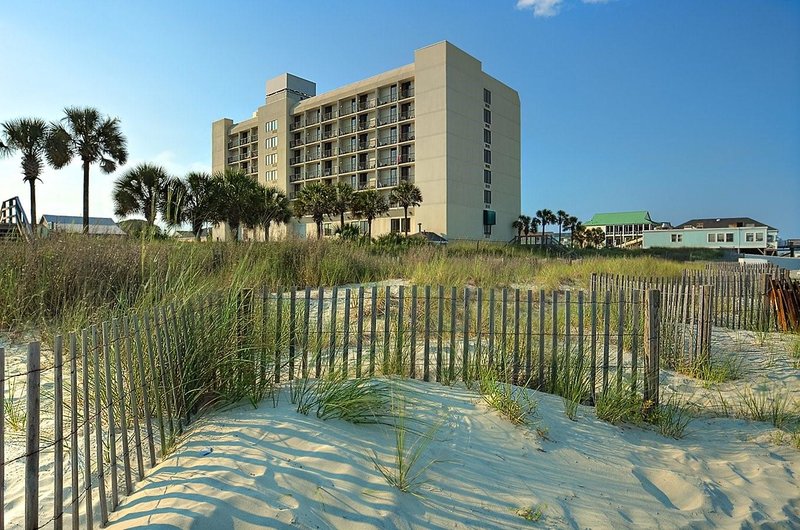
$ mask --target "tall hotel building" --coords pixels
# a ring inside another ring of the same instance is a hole
[[[237,123],[225,118],[212,123],[212,171],[238,168],[264,184],[280,188],[292,199],[302,187],[315,182],[348,183],[356,190],[376,189],[387,195],[401,182],[410,181],[422,191],[422,205],[410,209],[410,232],[429,231],[454,239],[507,241],[513,237],[512,221],[520,215],[520,102],[516,91],[483,72],[480,62],[446,41],[415,50],[413,63],[317,96],[315,83],[287,73],[266,82],[266,101],[251,118]],[[388,215],[373,221],[373,236],[403,230],[403,208],[392,207]],[[310,217],[270,231],[271,237],[316,235]],[[245,239],[263,239],[263,230],[245,231]],[[332,233],[338,223],[338,218],[325,225],[325,234]],[[348,215],[347,222],[357,223],[364,232],[366,222]],[[214,239],[225,238],[224,228],[214,229]]]

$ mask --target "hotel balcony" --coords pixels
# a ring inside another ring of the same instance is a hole
[[[328,168],[324,168],[322,171],[322,176],[326,177],[334,175],[338,173],[336,166],[332,166]]]
[[[289,179],[290,182],[295,182],[304,180],[305,176],[302,172],[298,172],[290,174]]]
[[[306,162],[314,161],[320,158],[320,154],[321,153],[318,152],[314,153],[310,153],[306,154],[305,159]]]
[[[306,172],[306,179],[312,179],[317,178],[321,176],[321,172],[317,169],[313,169]]]
[[[415,136],[413,132],[407,132],[405,133],[401,133],[400,136],[400,142],[403,142],[410,141],[414,140]]]
[[[302,120],[301,120],[294,122],[289,125],[289,131],[293,131],[304,126]]]
[[[292,148],[304,145],[304,143],[303,139],[294,139],[289,142],[290,147]]]
[[[342,164],[338,166],[338,173],[341,174],[350,173],[355,171],[356,170],[354,165],[348,164]]]
[[[237,162],[240,160],[240,156],[238,155],[232,155],[234,156],[230,156],[226,159],[229,164]]]
[[[396,186],[398,185],[398,179],[395,175],[394,177],[386,177],[382,178],[377,181],[377,188],[384,188]]]
[[[390,145],[397,143],[397,136],[392,135],[392,136],[383,137],[378,139],[378,144],[377,142],[378,147],[380,147]]]
[[[392,165],[396,165],[397,161],[397,157],[386,157],[378,160],[378,167],[384,167]]]
[[[395,115],[387,115],[389,116],[379,117],[378,120],[378,126],[384,126],[393,123],[397,122],[397,116]]]
[[[347,154],[355,151],[356,150],[354,146],[346,145],[341,147],[338,150],[338,154],[342,155],[343,154]]]
[[[322,121],[326,121],[337,118],[339,114],[338,113],[338,112],[334,110],[335,111],[327,112],[322,114]]]
[[[313,125],[319,123],[320,119],[319,120],[319,115],[314,114],[314,115],[307,117],[305,122],[305,126],[308,126]]]
[[[339,107],[339,117],[346,116],[350,114],[355,113],[358,107],[354,104],[347,104]]]
[[[375,169],[376,165],[374,160],[368,160],[370,161],[363,162],[359,162],[357,166],[357,171],[362,171],[371,169]]]
[[[357,107],[359,112],[360,111],[367,110],[375,107],[376,105],[376,100],[374,99],[368,99],[365,101],[359,101]]]
[[[407,153],[405,154],[401,154],[398,158],[398,163],[402,164],[407,163],[414,162],[415,158],[413,153]]]
[[[357,150],[362,150],[371,149],[375,147],[375,141],[374,139],[363,142],[359,142],[357,145]]]
[[[377,103],[379,106],[391,103],[397,101],[398,97],[396,93],[394,94],[389,94],[378,98]]]
[[[375,121],[376,120],[372,119],[364,122],[359,122],[357,126],[357,130],[360,131],[366,130],[375,126]]]
[[[331,150],[323,150],[322,153],[322,158],[328,158],[334,156],[334,150],[330,149]]]
[[[415,96],[414,95],[414,89],[412,86],[411,88],[400,90],[400,99],[404,99]]]
[[[294,157],[290,158],[290,165],[295,165],[300,163],[303,161],[301,156],[299,157]]]
[[[415,114],[414,113],[414,108],[409,110],[401,113],[398,120],[402,121],[414,118]]]
[[[337,135],[335,130],[330,130],[328,131],[323,131],[321,137],[323,140],[335,137]]]
[[[308,134],[310,135],[307,135],[305,140],[306,144],[315,143],[319,142],[320,140],[320,135],[316,134],[312,135]]]

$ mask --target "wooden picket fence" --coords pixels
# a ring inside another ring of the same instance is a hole
[[[473,382],[488,370],[502,380],[555,393],[567,382],[579,379],[590,389],[584,403],[593,404],[597,395],[613,388],[643,393],[645,401],[658,404],[659,353],[661,326],[661,292],[635,290],[616,296],[610,291],[551,292],[513,289],[464,289],[424,286],[246,290],[197,296],[180,303],[156,307],[144,314],[131,313],[55,338],[48,367],[42,369],[39,343],[29,344],[26,372],[6,375],[4,351],[0,350],[0,408],[5,407],[5,383],[16,377],[26,379],[26,452],[8,459],[0,452],[0,486],[10,464],[25,460],[25,529],[103,526],[120,501],[171,448],[186,427],[200,414],[219,403],[247,399],[258,400],[284,381],[301,378],[396,375],[449,384],[456,381]],[[51,492],[41,490],[41,458],[52,458],[53,480]],[[0,487],[0,527],[19,522],[5,519],[4,489]],[[53,395],[41,393],[42,377],[52,380]],[[39,521],[45,498],[53,504],[46,521]],[[4,420],[0,425],[0,443],[6,433]]]

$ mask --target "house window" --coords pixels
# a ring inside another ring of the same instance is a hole
[[[491,164],[491,151],[487,149],[484,149],[484,162],[487,164]]]
[[[485,124],[491,124],[491,111],[488,109],[484,109],[484,120]]]
[[[758,242],[763,242],[764,240],[764,234],[760,232],[755,234],[757,243]]]
[[[390,225],[390,231],[394,233],[405,232],[410,226],[410,218],[392,218]]]
[[[716,241],[719,242],[724,242],[724,233],[720,233],[716,234]]]
[[[672,234],[671,237],[671,242],[675,243],[682,242],[682,234]]]
[[[489,190],[484,190],[484,203],[486,204],[490,204],[491,202],[491,191]]]
[[[491,144],[491,131],[487,129],[484,129],[484,140],[485,144]]]
[[[754,233],[746,233],[745,236],[745,241],[748,242],[753,242],[754,240]]]
[[[491,104],[491,93],[488,89],[484,89],[484,103],[489,104]]]
[[[725,234],[726,238],[726,242],[732,243],[734,240],[734,234],[732,233],[727,233]]]
[[[708,242],[710,243],[714,243],[716,239],[715,236],[715,234],[711,233],[709,233],[707,237]]]
[[[485,169],[484,172],[484,183],[487,184],[491,184],[492,180],[492,174],[491,170]]]

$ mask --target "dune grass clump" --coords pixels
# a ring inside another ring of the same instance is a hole
[[[598,418],[614,425],[625,423],[641,424],[643,420],[643,413],[644,403],[641,396],[629,390],[629,385],[621,385],[611,384],[606,391],[598,394],[596,399],[595,408],[596,414]]]
[[[770,422],[777,428],[782,428],[793,419],[793,409],[796,413],[797,403],[793,407],[788,392],[771,389],[755,389],[747,387],[742,391],[737,393],[737,397],[740,404],[739,416],[756,421]]]
[[[434,459],[422,459],[430,444],[435,438],[436,432],[441,428],[442,422],[433,423],[425,432],[420,434],[409,428],[407,424],[407,410],[405,401],[401,398],[392,408],[393,416],[392,426],[394,433],[395,444],[394,449],[394,461],[388,465],[381,463],[378,454],[373,450],[371,459],[375,467],[389,484],[401,491],[416,494],[416,490],[425,483],[423,476],[426,471],[439,461]],[[416,438],[409,444],[408,436]]]
[[[648,422],[656,426],[661,435],[677,439],[683,438],[686,429],[694,416],[691,408],[686,401],[682,400],[675,394],[671,394],[666,401],[661,403],[651,411],[650,415],[647,419]]]
[[[499,374],[496,370],[486,369],[479,373],[478,390],[484,402],[492,409],[496,411],[515,425],[528,425],[536,412],[538,405],[537,401],[531,398],[527,390],[499,380]]]
[[[357,424],[373,424],[390,422],[392,415],[390,398],[391,390],[389,385],[379,380],[362,377],[348,378],[337,372],[313,381],[307,378],[299,379],[292,382],[290,392],[292,401],[297,407],[297,412],[306,415],[314,410],[317,417],[323,420],[338,419]]]

